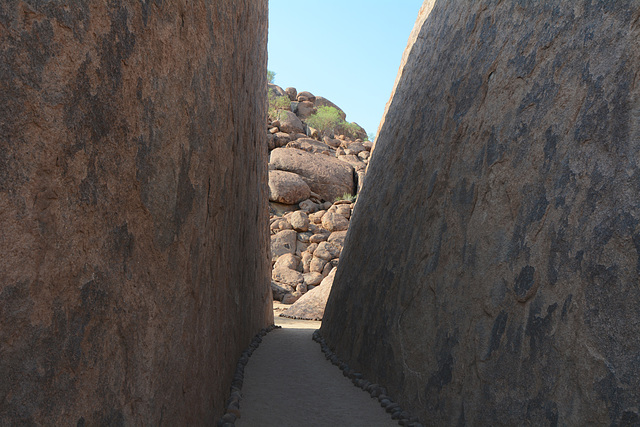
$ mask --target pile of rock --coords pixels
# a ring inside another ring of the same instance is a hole
[[[337,267],[352,213],[355,204],[348,200],[341,200],[334,203],[327,202],[321,205],[309,203],[302,209],[279,216],[273,215],[270,220],[271,246],[273,267],[272,272],[272,287],[274,299],[290,305],[298,300],[302,295],[320,285],[326,286],[328,282],[323,280]]]
[[[270,202],[295,205],[313,197],[320,201],[332,201],[346,193],[355,195],[361,187],[369,160],[372,143],[366,140],[366,130],[359,128],[356,140],[339,132],[343,129],[337,128],[333,134],[321,135],[319,131],[307,125],[306,121],[316,110],[320,106],[332,106],[340,112],[342,117],[346,117],[342,110],[330,101],[307,92],[297,93],[295,88],[284,89],[270,83],[269,88],[272,97],[287,97],[286,108],[277,111],[277,119],[270,116],[267,126],[268,149],[270,153],[269,174]]]
[[[366,132],[360,127],[356,139],[339,133],[339,128],[332,134],[324,135],[306,124],[306,120],[321,106],[336,107],[344,121],[346,114],[330,101],[307,92],[299,92],[294,88],[283,89],[270,83],[269,88],[272,97],[287,97],[285,102],[277,103],[289,106],[278,111],[277,118],[270,117],[267,126],[269,155],[269,187],[273,298],[286,304],[293,304],[303,295],[321,284],[331,286],[332,278],[331,271],[337,267],[354,205],[351,200],[336,200],[346,195],[357,195],[367,170],[372,143],[366,140]]]

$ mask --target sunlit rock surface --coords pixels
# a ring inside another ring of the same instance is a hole
[[[533,3],[487,1],[426,1],[375,145],[364,186],[355,209],[322,326],[322,334],[339,356],[372,380],[383,384],[405,408],[432,425],[518,425],[526,421],[534,425],[638,425],[640,394],[640,261],[640,90],[639,10],[637,2],[571,1]]]
[[[238,357],[256,332],[272,322],[267,207],[267,153],[265,148],[267,0],[169,1],[87,1],[77,2],[34,2],[18,1],[0,2],[0,425],[214,425],[221,416]]]

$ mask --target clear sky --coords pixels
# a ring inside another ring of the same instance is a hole
[[[268,69],[276,73],[275,83],[283,88],[294,87],[300,92],[305,90],[328,99],[345,111],[348,121],[358,123],[370,134],[375,134],[393,87],[402,55],[423,0],[269,0],[269,37],[268,46],[269,62]]]

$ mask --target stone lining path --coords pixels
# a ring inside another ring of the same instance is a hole
[[[282,326],[265,336],[258,349],[254,352],[245,369],[244,384],[242,390],[243,397],[240,403],[241,417],[235,422],[238,427],[272,426],[285,427],[383,426],[387,427],[397,425],[379,404],[377,400],[370,398],[369,394],[355,387],[342,373],[339,369],[326,360],[317,343],[312,340],[312,333],[320,327],[321,322],[295,320],[286,318],[276,317],[276,324]]]

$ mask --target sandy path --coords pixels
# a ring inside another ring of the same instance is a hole
[[[357,388],[344,376],[340,370],[325,359],[319,345],[311,339],[312,333],[320,327],[320,322],[296,320],[276,317],[276,324],[281,325],[283,329],[277,329],[266,335],[259,347],[253,354],[246,367],[242,392],[243,397],[240,403],[241,418],[236,421],[237,427],[276,426],[280,427],[343,426],[365,426],[369,427],[398,425],[390,417],[369,394]]]

